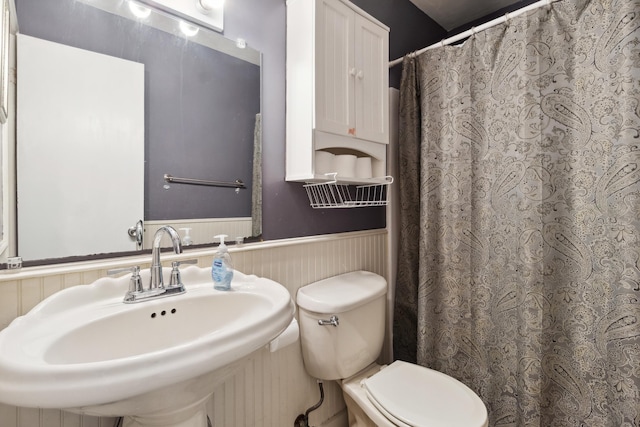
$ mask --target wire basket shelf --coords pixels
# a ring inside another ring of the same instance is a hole
[[[393,181],[393,177],[389,176],[385,177],[383,182],[378,182],[369,184],[355,185],[340,183],[336,180],[335,174],[329,174],[333,176],[331,181],[318,183],[308,183],[304,185],[308,196],[311,207],[315,209],[340,208],[349,208],[379,206],[386,206],[388,203],[388,187]]]

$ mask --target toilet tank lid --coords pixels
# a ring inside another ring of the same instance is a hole
[[[296,302],[300,308],[310,311],[329,314],[336,313],[341,313],[352,309],[369,302],[385,294],[387,290],[387,282],[382,276],[368,271],[356,271],[328,278],[303,287],[298,290]]]

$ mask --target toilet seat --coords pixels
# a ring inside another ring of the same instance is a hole
[[[361,382],[371,403],[394,424],[403,427],[486,427],[488,423],[486,407],[480,398],[464,384],[453,378],[437,371],[401,361],[397,361]]]

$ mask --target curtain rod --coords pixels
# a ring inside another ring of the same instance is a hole
[[[519,15],[543,6],[551,5],[550,4],[560,0],[540,0],[513,12],[507,13],[502,16],[487,22],[477,27],[473,27],[466,31],[460,33],[436,43],[409,54],[410,55],[418,55],[428,50],[449,45],[473,35],[479,32],[503,23],[512,18]],[[389,62],[389,68],[390,68],[403,62],[404,56]]]

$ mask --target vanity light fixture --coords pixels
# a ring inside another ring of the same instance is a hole
[[[137,18],[141,19],[145,19],[149,17],[151,13],[151,10],[147,7],[140,4],[132,0],[129,0],[128,3],[129,8],[132,14]]]
[[[178,17],[193,24],[209,28],[219,32],[223,31],[224,0],[137,0],[143,3],[158,8],[165,12]]]

